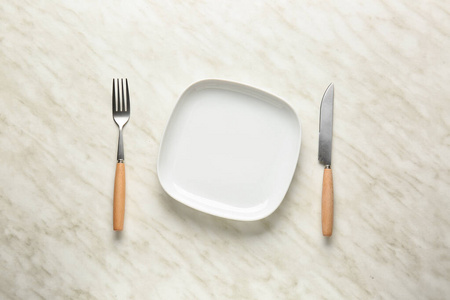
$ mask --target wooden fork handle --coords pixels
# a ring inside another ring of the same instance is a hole
[[[125,192],[126,188],[125,181],[125,164],[122,162],[118,162],[116,166],[115,180],[114,191],[113,217],[113,229],[116,231],[122,231],[124,223],[125,199]]]
[[[324,236],[332,236],[333,224],[333,186],[332,171],[330,167],[324,169],[323,179],[322,198],[322,231]]]

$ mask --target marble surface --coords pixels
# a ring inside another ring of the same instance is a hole
[[[450,292],[450,159],[450,3],[445,1],[371,1],[324,2],[308,1],[112,1],[3,1],[0,5],[0,132],[2,167],[0,174],[0,299],[448,299]],[[272,215],[258,222],[236,222],[204,214],[176,202],[164,193],[156,175],[156,161],[164,127],[179,96],[191,83],[208,78],[228,79],[257,87],[285,99],[302,119],[302,147],[296,173],[283,203]],[[319,103],[329,82],[336,84],[333,153],[333,166],[335,190],[335,228],[331,240],[321,236],[320,204],[323,167],[317,161]],[[132,101],[131,119],[125,130],[127,193],[125,229],[120,235],[112,231],[112,198],[118,132],[111,116],[111,78],[128,77]]]

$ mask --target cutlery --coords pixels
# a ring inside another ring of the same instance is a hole
[[[322,198],[322,232],[324,236],[331,236],[333,227],[333,184],[331,164],[332,141],[333,123],[334,88],[333,82],[331,83],[326,90],[321,102],[319,128],[319,147],[318,156],[319,162],[325,166],[323,175]]]
[[[130,101],[127,78],[125,81],[125,88],[123,79],[119,80],[120,79],[113,79],[112,98],[112,106],[113,118],[119,129],[119,137],[118,144],[117,161],[115,177],[114,192],[113,217],[113,229],[116,231],[122,231],[124,223],[125,197],[125,168],[124,159],[123,136],[123,129],[130,117]]]

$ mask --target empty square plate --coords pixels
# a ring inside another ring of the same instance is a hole
[[[173,198],[186,205],[209,214],[231,219],[248,221],[261,219],[271,214],[281,203],[287,191],[293,176],[299,156],[301,140],[301,127],[297,115],[287,103],[276,97],[260,90],[240,84],[221,80],[204,80],[190,86],[181,96],[171,116],[162,139],[158,161],[158,177],[163,188]]]

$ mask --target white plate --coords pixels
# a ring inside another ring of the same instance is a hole
[[[171,116],[162,139],[158,162],[158,174],[161,185],[170,196],[182,203],[203,212],[230,219],[251,221],[263,218],[271,214],[281,203],[287,191],[293,176],[299,156],[301,140],[301,126],[296,114],[288,104],[279,98],[257,89],[237,83],[219,80],[204,80],[191,85],[181,96]]]

